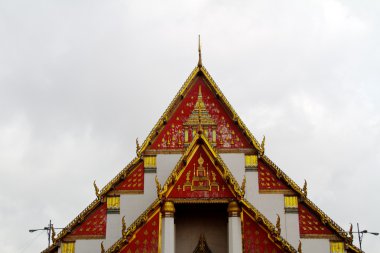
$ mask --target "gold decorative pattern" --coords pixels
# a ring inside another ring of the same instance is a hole
[[[139,144],[138,138],[136,138],[136,154],[139,158],[141,153],[140,152],[140,150],[141,148]]]
[[[245,195],[246,185],[246,175],[244,175],[243,180],[241,186],[242,195],[244,196]]]
[[[108,196],[107,199],[107,209],[110,210],[115,210],[120,209],[120,196]]]
[[[245,155],[245,167],[248,168],[257,168],[258,164],[258,160],[257,155]]]
[[[125,216],[123,216],[122,219],[122,233],[123,235],[126,231],[126,225]]]
[[[298,253],[302,253],[302,243],[300,239],[298,247]]]
[[[279,235],[281,234],[281,222],[280,217],[277,213],[276,228],[276,230]]]
[[[96,184],[96,180],[94,180],[93,184],[95,192],[95,193],[98,199],[100,198],[99,191],[99,189]]]
[[[229,203],[227,208],[227,212],[229,216],[230,217],[240,217],[240,215],[242,210],[239,205],[236,201],[232,201],[230,202]]]
[[[212,253],[208,246],[206,239],[204,234],[201,234],[197,245],[193,252],[194,253]]]
[[[265,149],[265,137],[264,135],[261,143],[260,146],[261,150],[260,148],[260,154],[261,156],[264,155]]]
[[[303,187],[302,191],[306,198],[307,194],[307,182],[305,178]]]
[[[330,241],[330,253],[345,253],[345,249],[344,244],[343,242],[338,242]]]
[[[105,250],[104,245],[102,240],[101,245],[101,253],[105,253]]]
[[[233,187],[235,193],[237,194],[238,198],[243,198],[243,192],[239,185],[230,171],[206,137],[202,133],[196,135],[196,136],[191,143],[187,148],[182,156],[179,160],[172,172],[167,179],[165,183],[158,194],[159,198],[163,196],[167,197],[165,194],[170,192],[175,183],[179,178],[181,174],[180,173],[183,168],[184,161],[186,161],[196,149],[195,146],[198,145],[204,145],[207,147],[216,163],[214,164],[218,164],[222,171],[224,180]],[[157,191],[159,188],[160,185],[157,185]]]
[[[156,161],[156,156],[144,156],[144,168],[154,169],[157,168]]]
[[[296,196],[284,196],[284,204],[285,208],[296,209],[298,208],[298,197]]]
[[[61,245],[61,253],[75,253],[75,242],[63,242]]]

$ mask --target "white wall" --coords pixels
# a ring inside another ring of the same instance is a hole
[[[107,218],[106,239],[104,243],[105,249],[107,249],[114,244],[117,240],[121,238],[122,234],[121,232],[122,228],[121,216],[117,213],[109,213],[108,212],[107,217]]]
[[[222,159],[229,169],[238,183],[240,185],[241,185],[245,172],[245,157],[244,153],[222,153],[220,155]]]
[[[156,173],[144,173],[144,194],[122,194],[120,197],[120,213],[119,217],[120,223],[123,216],[125,216],[125,219],[127,227],[132,224],[135,220],[137,218],[150,206],[157,197],[155,179]],[[121,224],[120,228],[121,229]]]
[[[157,170],[157,175],[158,179],[161,184],[164,184],[171,173],[175,167],[182,155],[183,154],[158,154],[156,158]]]
[[[302,245],[302,251],[306,253],[329,253],[330,251],[330,243],[328,239],[301,239]]]
[[[285,213],[285,232],[286,230],[285,238],[293,247],[297,249],[298,247],[299,242],[300,238],[299,227],[299,219],[298,212],[294,213]]]
[[[101,242],[104,240],[100,239],[85,239],[81,240],[76,240],[75,245],[75,252],[78,253],[92,253],[101,252]]]

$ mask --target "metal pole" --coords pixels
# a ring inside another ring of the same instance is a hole
[[[47,233],[48,231],[48,247],[50,247],[51,236],[51,232],[52,224],[50,219],[49,221],[49,225]]]
[[[362,243],[362,239],[363,233],[362,235],[359,229],[359,225],[357,222],[358,236],[359,242],[360,250],[362,250],[361,243]]]

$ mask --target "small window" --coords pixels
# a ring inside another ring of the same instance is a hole
[[[120,211],[120,196],[108,196],[107,199],[107,212],[110,213],[119,213]]]
[[[75,242],[63,242],[61,245],[61,253],[75,253]]]
[[[344,244],[343,242],[330,242],[330,252],[333,253],[345,253]]]
[[[245,158],[245,167],[248,168],[256,168],[258,164],[257,157],[256,155],[246,155]]]

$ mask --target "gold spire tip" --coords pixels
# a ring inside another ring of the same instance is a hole
[[[202,61],[201,48],[200,35],[198,35],[198,50],[199,56],[198,63],[198,67],[202,67]]]

